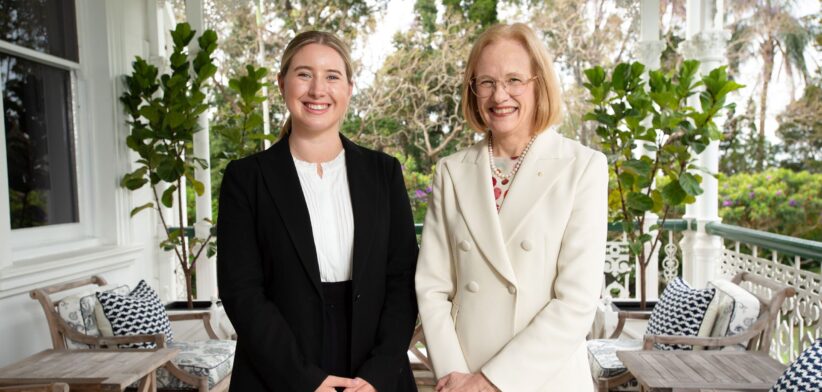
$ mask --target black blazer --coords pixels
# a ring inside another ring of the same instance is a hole
[[[314,391],[328,375],[319,368],[323,333],[323,298],[318,264],[309,215],[286,137],[264,152],[229,163],[225,171],[219,199],[218,248],[218,288],[225,310],[237,332],[238,338],[230,391]],[[380,392],[416,390],[406,353],[417,318],[414,278],[418,250],[410,207],[399,162],[390,156],[358,146],[341,135],[344,148],[354,221],[351,346],[351,373],[368,381]]]

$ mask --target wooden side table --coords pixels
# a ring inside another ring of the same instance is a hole
[[[63,382],[69,385],[72,392],[95,391],[121,391],[139,380],[138,392],[156,391],[157,387],[155,370],[168,362],[178,354],[179,349],[165,348],[153,350],[142,349],[124,350],[46,350],[0,369],[0,386],[55,383],[53,382]]]
[[[745,351],[619,351],[618,357],[639,383],[642,391],[677,391],[744,390],[751,391],[758,390],[767,391],[777,380],[787,366],[780,363],[764,353]]]

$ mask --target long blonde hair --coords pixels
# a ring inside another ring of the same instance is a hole
[[[531,66],[536,77],[536,106],[534,122],[534,133],[540,133],[551,125],[559,123],[561,119],[561,102],[560,87],[551,56],[543,43],[539,41],[533,30],[523,23],[509,24],[498,24],[489,28],[480,35],[472,48],[465,70],[462,89],[462,102],[461,106],[464,117],[471,128],[481,132],[487,130],[487,125],[480,115],[477,97],[471,92],[471,85],[474,81],[476,65],[483,49],[494,42],[503,39],[510,39],[520,43],[526,49],[531,59]]]
[[[353,84],[353,68],[349,48],[347,44],[332,33],[317,31],[307,31],[299,34],[292,39],[285,48],[280,64],[279,77],[284,78],[290,66],[292,59],[301,48],[310,44],[320,44],[334,49],[341,57],[345,65],[346,78],[349,84]],[[279,138],[281,139],[290,133],[292,126],[290,113],[281,127]]]

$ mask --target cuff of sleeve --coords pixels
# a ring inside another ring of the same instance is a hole
[[[299,378],[299,385],[297,385],[297,390],[306,391],[315,391],[329,375],[319,368],[315,366],[310,366],[306,371],[303,377]]]
[[[383,358],[372,357],[364,363],[358,371],[357,376],[367,381],[379,392],[389,391],[393,391],[397,382],[397,376],[403,371],[404,362]]]
[[[507,372],[492,365],[490,366],[486,365],[480,371],[486,378],[490,382],[500,391],[506,392],[509,391],[522,391],[520,384],[519,386],[510,371]]]

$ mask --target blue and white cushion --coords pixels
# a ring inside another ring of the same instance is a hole
[[[811,346],[801,353],[797,359],[790,365],[780,377],[770,391],[773,392],[818,392],[822,391],[822,338],[818,338]]]
[[[716,287],[716,294],[709,307],[706,316],[706,320],[713,311],[715,320],[709,335],[713,337],[724,337],[736,335],[744,332],[751,328],[758,318],[760,311],[760,302],[757,297],[745,289],[727,280],[715,280],[708,283],[708,287]],[[728,349],[745,349],[745,343],[737,346],[726,347]]]
[[[677,277],[667,285],[659,301],[652,312],[645,334],[650,335],[697,336],[709,305],[715,294],[715,289],[711,288],[703,289],[693,289],[681,278]],[[655,348],[663,350],[692,350],[692,345],[682,345],[656,344]]]
[[[81,294],[72,295],[61,299],[57,302],[57,307],[58,313],[65,322],[77,331],[82,334],[94,337],[104,336],[113,336],[110,332],[111,328],[107,320],[103,317],[97,317],[98,309],[101,314],[102,312],[101,306],[94,292],[90,291],[87,295]],[[109,286],[99,287],[100,291],[116,293],[126,295],[129,290],[127,286],[124,285],[120,286]],[[87,349],[92,346],[65,338],[66,348],[73,349]],[[109,333],[106,335],[105,328],[107,325]]]
[[[167,342],[173,342],[173,336],[170,321],[158,294],[142,279],[133,291],[127,295],[120,295],[109,292],[98,292],[97,297],[103,309],[105,316],[111,323],[112,331],[115,336],[127,336],[143,334],[153,334],[164,333]],[[120,347],[141,348],[155,348],[155,343],[137,343]]]

